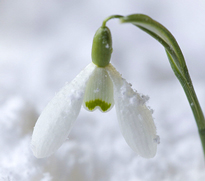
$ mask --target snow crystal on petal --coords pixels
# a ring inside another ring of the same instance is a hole
[[[155,143],[156,142],[158,144],[160,144],[160,138],[157,134],[156,137],[153,139]]]

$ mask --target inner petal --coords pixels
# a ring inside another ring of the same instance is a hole
[[[87,84],[84,96],[84,101],[83,105],[85,109],[89,111],[93,111],[97,109],[97,107],[100,111],[105,112],[109,111],[113,106],[114,105],[113,92],[113,84],[105,68],[97,67],[93,72],[93,73],[90,77]]]

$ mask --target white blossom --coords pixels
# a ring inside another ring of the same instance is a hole
[[[121,76],[110,63],[104,67],[99,67],[92,63],[90,63],[85,69],[81,71],[71,83],[64,86],[47,105],[38,119],[34,128],[31,145],[33,153],[37,158],[47,157],[54,153],[63,143],[67,138],[81,109],[82,104],[86,110],[91,111],[98,109],[104,112],[110,111],[115,104],[115,106],[121,132],[129,146],[138,154],[143,157],[148,158],[154,157],[156,153],[158,136],[156,134],[156,130],[152,115],[152,111],[150,111],[146,105],[144,98],[131,88],[130,84],[124,79]]]

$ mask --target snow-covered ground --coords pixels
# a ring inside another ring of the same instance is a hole
[[[163,47],[151,37],[132,25],[124,24],[119,24],[118,20],[111,20],[107,24],[112,33],[114,50],[111,61],[117,69],[137,91],[151,97],[148,104],[154,111],[155,123],[157,127],[157,133],[160,137],[160,142],[156,156],[152,159],[145,159],[138,156],[128,147],[120,132],[116,116],[115,109],[105,114],[98,111],[91,113],[82,108],[80,114],[68,139],[54,155],[43,159],[36,159],[30,149],[31,134],[35,123],[39,115],[47,103],[64,84],[71,81],[91,60],[90,56],[93,36],[95,32],[100,26],[105,17],[115,14],[127,15],[137,13],[146,14],[161,23],[171,31],[177,40],[184,54],[193,83],[203,110],[205,110],[205,59],[205,34],[205,1],[185,0],[157,0],[153,1],[137,0],[106,0],[100,1],[92,0],[88,1],[78,0],[40,0],[32,1],[20,0],[16,1],[10,0],[1,0],[0,5],[0,181],[108,181],[179,181],[183,180],[190,181],[205,181],[205,170],[203,154],[195,122],[187,100],[183,91],[170,66]]]

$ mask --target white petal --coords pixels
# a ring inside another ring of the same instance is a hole
[[[145,106],[146,99],[141,97],[137,92],[132,89],[130,85],[126,82],[110,63],[106,68],[114,85],[114,99],[119,123],[121,131],[126,141],[131,148],[141,156],[146,158],[150,158],[155,156],[157,148],[157,141],[158,137],[156,134],[156,128],[152,116],[152,112]]]
[[[86,84],[89,78],[96,66],[92,62],[83,70],[76,77],[70,84],[66,84],[55,96],[47,105],[38,119],[36,124],[34,130],[32,137],[31,147],[34,154],[37,158],[41,158],[49,156],[57,150],[66,139],[79,113],[83,100],[84,93]]]
[[[87,84],[84,97],[84,101],[83,105],[85,109],[89,111],[94,111],[97,107],[100,111],[104,112],[106,112],[108,111],[112,108],[114,104],[113,93],[113,84],[105,68],[97,67],[93,72],[93,73],[90,77]]]

